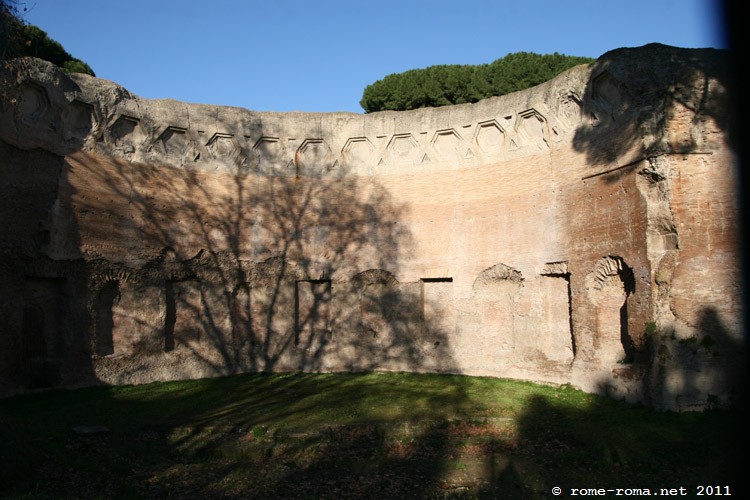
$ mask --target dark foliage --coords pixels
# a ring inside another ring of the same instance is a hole
[[[0,60],[22,57],[35,57],[49,61],[69,73],[84,73],[95,76],[93,71],[88,64],[70,55],[59,42],[52,39],[41,29],[33,25],[25,24],[19,17],[16,3],[10,0],[0,0]]]
[[[557,53],[545,55],[523,52],[508,55],[489,64],[479,65],[441,65],[389,75],[365,88],[360,104],[367,113],[386,110],[405,110],[446,105],[476,102],[487,97],[502,95],[532,87],[549,80],[565,70],[577,65],[593,62],[591,58],[561,55]]]

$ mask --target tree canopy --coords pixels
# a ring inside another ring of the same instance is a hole
[[[69,73],[85,73],[96,76],[88,64],[81,60],[72,56],[63,47],[60,43],[50,38],[47,33],[36,26],[24,23],[17,14],[14,1],[6,0],[0,0],[0,60],[26,56],[35,57],[49,61]]]
[[[593,62],[592,58],[562,55],[557,53],[544,55],[526,52],[519,52],[508,55],[489,64],[475,65],[439,65],[390,75],[367,86],[364,91],[360,104],[367,113],[385,110],[408,110],[417,108],[476,102],[487,97],[498,96],[525,89],[547,81],[573,66]]]

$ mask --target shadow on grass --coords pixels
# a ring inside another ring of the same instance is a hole
[[[389,374],[282,375],[254,375],[140,386],[62,391],[4,399],[0,408],[1,436],[5,445],[0,452],[0,495],[36,497],[192,497],[285,498],[542,498],[551,497],[551,487],[657,488],[692,487],[702,484],[730,484],[731,459],[725,451],[732,438],[731,412],[661,413],[569,389],[500,380],[440,375]],[[71,430],[77,425],[107,425],[108,433],[77,435]]]
[[[176,496],[317,497],[382,495],[386,491],[422,495],[442,474],[447,441],[439,438],[449,418],[468,411],[460,377],[431,377],[424,384],[419,377],[403,375],[317,375],[297,374],[284,376],[255,375],[125,388],[94,388],[68,392],[58,391],[3,400],[2,413],[2,495],[38,494],[42,496],[97,495]],[[106,425],[108,433],[77,436],[71,429],[80,426]]]
[[[649,488],[652,494],[662,488],[687,487],[694,494],[696,486],[712,484],[730,485],[734,483],[732,450],[734,414],[730,412],[681,413],[659,412],[593,396],[587,407],[572,405],[563,398],[537,397],[529,401],[520,420],[520,433],[524,442],[523,455],[536,463],[536,470],[527,471],[546,491],[555,486],[569,492],[570,488]]]

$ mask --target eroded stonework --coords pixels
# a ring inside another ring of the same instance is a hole
[[[734,150],[727,127],[730,122],[724,55],[716,50],[689,50],[653,45],[610,52],[591,65],[576,67],[535,88],[469,105],[373,114],[258,113],[242,109],[142,99],[111,82],[83,75],[66,75],[41,60],[17,59],[2,71],[0,219],[4,230],[0,238],[0,393],[49,387],[135,383],[247,372],[389,370],[465,373],[564,383],[665,409],[692,409],[731,404],[744,344],[738,264]]]

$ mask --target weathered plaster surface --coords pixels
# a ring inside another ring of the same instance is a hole
[[[253,371],[318,371],[373,370],[442,371],[566,383],[663,408],[690,409],[731,402],[742,347],[734,161],[722,52],[651,46],[610,52],[591,65],[574,68],[539,87],[470,105],[374,114],[257,113],[243,109],[141,99],[114,83],[81,75],[67,76],[39,60],[16,60],[4,71],[2,81],[0,218],[4,230],[0,238],[0,392],[95,383],[135,383]]]

